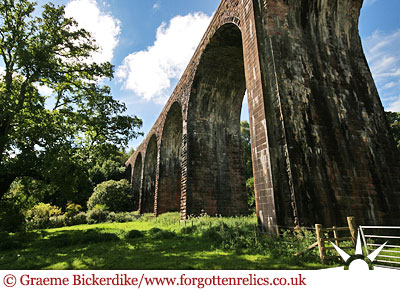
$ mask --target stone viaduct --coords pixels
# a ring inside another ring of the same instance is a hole
[[[273,232],[276,226],[307,226],[317,222],[327,225],[346,223],[346,216],[353,215],[362,224],[400,224],[400,157],[389,128],[380,99],[364,55],[358,31],[358,21],[363,0],[222,0],[207,30],[184,73],[159,117],[143,142],[126,163],[131,175],[135,207],[142,213],[151,212],[157,215],[169,211],[180,211],[183,219],[192,214],[199,214],[203,208],[208,214],[239,215],[248,213],[243,172],[240,136],[240,115],[243,98],[247,88],[256,198],[256,211],[261,228]]]

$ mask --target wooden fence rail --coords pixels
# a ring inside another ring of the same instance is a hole
[[[317,242],[310,246],[309,249],[312,249],[318,245],[319,253],[321,260],[323,264],[330,259],[336,259],[340,256],[336,255],[329,255],[327,251],[334,250],[334,247],[329,244],[327,246],[326,242],[333,242],[342,249],[353,249],[356,241],[356,230],[357,228],[354,217],[347,217],[348,227],[335,227],[325,228],[320,224],[316,224],[315,227]],[[351,246],[341,246],[339,242],[344,242],[347,241],[351,241],[353,245]],[[349,236],[343,236],[343,234],[339,234],[339,232],[344,232],[345,235],[347,231]]]

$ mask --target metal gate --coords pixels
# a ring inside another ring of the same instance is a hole
[[[367,255],[379,247],[386,242],[388,242],[383,249],[377,257],[375,261],[376,264],[383,267],[387,267],[395,269],[400,269],[400,226],[359,226],[360,230],[363,241],[366,247]]]

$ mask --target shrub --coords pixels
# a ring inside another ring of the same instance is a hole
[[[159,229],[160,228],[153,228],[149,230],[149,234],[155,239],[170,239],[175,238],[177,237],[176,233],[171,231]]]
[[[87,204],[89,210],[93,209],[97,205],[104,205],[108,207],[110,211],[118,212],[125,211],[129,210],[131,203],[131,194],[130,196],[131,186],[127,180],[123,179],[124,180],[116,181],[112,180],[101,183],[95,187],[92,195],[89,199]]]
[[[125,236],[126,238],[131,239],[139,238],[144,236],[144,235],[141,231],[137,230],[132,230],[128,232],[127,232]]]
[[[117,222],[119,223],[130,222],[135,220],[139,217],[133,212],[120,212],[116,213],[112,211],[113,212],[109,212],[106,221],[109,222]]]
[[[99,243],[113,241],[118,241],[119,237],[114,233],[100,232],[96,230],[91,229],[84,231],[67,231],[60,233],[56,233],[56,235],[51,236],[47,239],[43,241],[47,247],[55,247],[59,248],[80,245],[94,244]]]
[[[84,222],[80,222],[82,221],[82,215],[79,216],[80,220],[77,220],[76,217],[81,211],[82,210],[82,206],[81,205],[70,202],[67,203],[66,211],[63,217],[64,225],[68,226],[72,225],[83,224],[81,223],[86,223],[86,215],[83,217],[85,218]]]
[[[154,235],[162,231],[160,228],[154,227],[155,228],[151,228],[149,231],[149,234],[152,235]]]
[[[97,223],[101,223],[106,221],[109,213],[108,209],[105,205],[97,204],[97,205],[87,212],[87,222],[90,224]]]
[[[115,221],[120,223],[129,222],[136,220],[139,217],[133,212],[120,212],[115,214]]]
[[[32,209],[27,211],[25,216],[27,223],[27,227],[30,228],[45,228],[49,226],[50,224],[50,218],[52,217],[59,216],[63,213],[59,207],[50,205],[51,204],[38,203],[40,204],[35,205]]]
[[[115,218],[116,222],[122,223],[126,221],[125,217],[126,215],[126,213],[124,212],[120,212],[122,213],[116,213]]]
[[[9,232],[16,232],[22,229],[23,229],[25,218],[20,207],[15,203],[11,200],[7,199],[3,199],[0,203],[0,230],[3,230]]]
[[[77,215],[82,210],[82,206],[81,205],[70,202],[68,202],[67,205],[65,213],[66,218],[71,218]]]
[[[62,227],[67,225],[66,216],[64,215],[59,215],[57,216],[52,216],[49,218],[49,222],[47,226],[49,228],[57,228]]]
[[[86,224],[87,222],[87,214],[84,212],[79,212],[79,213],[72,217],[71,220],[71,225],[75,225]]]
[[[103,232],[99,232],[95,230],[86,230],[80,239],[81,244],[96,243],[106,242],[113,241],[117,241],[120,239],[119,238],[116,234],[112,233]]]
[[[107,222],[115,222],[116,220],[116,213],[114,212],[109,212],[106,219]]]

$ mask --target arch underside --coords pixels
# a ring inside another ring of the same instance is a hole
[[[136,158],[135,163],[133,168],[132,181],[132,190],[133,206],[133,210],[137,210],[139,206],[139,200],[141,191],[141,187],[142,159],[142,155],[139,153]]]
[[[164,124],[160,150],[160,160],[157,208],[157,214],[160,214],[171,211],[180,211],[181,195],[181,176],[182,132],[182,125],[183,123],[181,106],[176,101],[169,110]]]
[[[140,200],[140,213],[150,213],[154,212],[154,203],[156,179],[157,167],[157,140],[154,134],[150,139],[147,146],[144,164],[143,178],[142,193]]]
[[[240,116],[242,103],[246,87],[245,82],[242,41],[241,32],[235,24],[225,24],[216,32],[203,53],[193,82],[188,107],[188,160],[188,173],[187,196],[187,214],[198,214],[203,210],[212,215],[216,214],[229,215],[244,214],[248,213],[243,163],[241,151],[240,126]]]

